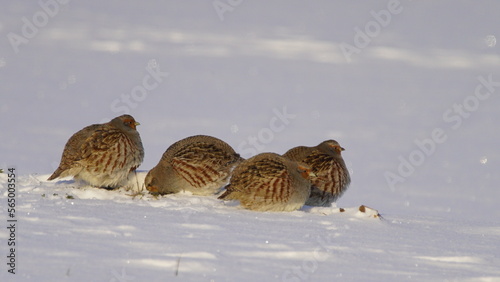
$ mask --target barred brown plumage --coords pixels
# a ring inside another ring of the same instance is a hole
[[[305,205],[314,206],[331,206],[331,203],[337,200],[347,189],[351,181],[349,172],[341,155],[342,148],[336,140],[327,140],[314,147],[299,146],[288,150],[283,156],[293,160],[303,162],[311,166],[313,171],[318,176],[313,181],[311,189],[311,194]]]
[[[230,184],[226,186],[226,191],[218,198],[224,200],[239,200],[241,205],[245,208],[258,211],[292,211],[301,208],[309,197],[311,183],[310,180],[313,175],[309,166],[288,159],[274,153],[262,153],[243,162],[236,167],[230,180]]]
[[[188,191],[198,195],[208,195],[217,193],[228,180],[232,170],[237,164],[243,160],[233,149],[232,147],[223,141],[214,137],[202,135],[196,135],[178,141],[170,146],[165,152],[159,162],[154,168],[150,170],[145,179],[145,187],[153,194],[165,194],[176,193],[182,191]]]
[[[126,184],[129,174],[133,171],[141,164],[144,157],[144,151],[140,136],[135,127],[140,124],[130,115],[122,115],[104,124],[95,124],[86,127],[74,134],[67,142],[64,149],[59,167],[56,170],[48,179],[49,180],[70,176],[74,176],[74,178],[83,180],[94,186],[108,188],[116,188]]]

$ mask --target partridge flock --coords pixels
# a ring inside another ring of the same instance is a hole
[[[223,141],[214,137],[202,135],[196,135],[177,141],[166,150],[157,165],[148,172],[144,182],[146,188],[152,195],[162,195],[187,191],[195,195],[216,195],[225,187],[225,191],[217,198],[224,200],[238,200],[243,208],[258,211],[291,211],[299,209],[304,205],[315,206],[329,206],[345,193],[350,183],[350,175],[341,154],[344,150],[337,141],[327,140],[314,147],[301,146],[290,149],[283,155],[272,153],[262,153],[245,160],[229,145]],[[93,186],[111,189],[126,186],[132,174],[143,161],[144,151],[139,133],[135,127],[140,124],[130,115],[123,115],[113,119],[107,123],[90,125],[75,133],[66,143],[59,167],[47,180],[72,176],[76,179],[82,180]]]

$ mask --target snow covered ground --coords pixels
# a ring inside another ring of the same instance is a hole
[[[0,221],[8,228],[8,167],[16,168],[16,275],[8,273],[10,229],[0,228],[0,281],[332,281],[383,281],[424,280],[495,281],[500,279],[500,246],[499,171],[500,70],[498,1],[311,1],[96,1],[43,0],[38,3],[13,1],[0,9],[0,129],[1,167]],[[306,208],[292,213],[255,213],[213,198],[180,194],[155,199],[149,195],[129,196],[133,191],[104,191],[70,181],[45,182],[58,164],[65,143],[72,134],[87,125],[107,121],[127,111],[142,124],[138,127],[147,153],[136,183],[156,164],[166,148],[175,141],[194,134],[208,134],[225,140],[245,157],[264,151],[282,153],[295,145],[314,145],[333,137],[345,148],[344,157],[352,175],[352,185],[336,205],[347,210]],[[356,210],[363,204],[378,210],[383,218],[373,218]]]

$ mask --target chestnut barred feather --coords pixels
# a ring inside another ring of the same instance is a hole
[[[149,191],[155,194],[163,194],[176,193],[182,191],[189,191],[194,194],[203,195],[215,194],[225,184],[226,184],[232,170],[243,159],[228,144],[221,140],[214,137],[202,135],[196,135],[180,140],[170,146],[165,152],[157,165],[148,174],[145,181],[146,187]]]
[[[298,209],[303,206],[309,195],[311,182],[302,175],[302,168],[296,163],[273,153],[264,153],[258,155],[243,162],[235,168],[230,183],[226,188],[226,192],[221,195],[218,199],[227,200],[239,200],[241,205],[245,208],[260,211],[290,211]]]
[[[305,205],[320,206],[328,206],[339,198],[345,192],[349,185],[351,180],[348,170],[342,157],[340,152],[344,150],[335,140],[327,140],[314,147],[301,146],[293,148],[286,152],[283,156],[296,161],[300,161],[310,165],[313,171],[318,176],[313,181],[310,197]]]

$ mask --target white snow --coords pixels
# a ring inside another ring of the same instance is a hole
[[[498,1],[342,1],[95,1],[43,1],[5,3],[0,11],[0,133],[1,154],[0,237],[0,281],[409,281],[500,281],[500,248],[499,169],[500,70]],[[90,124],[103,122],[126,112],[136,117],[146,153],[137,178],[130,181],[140,183],[168,146],[178,140],[194,134],[209,134],[226,141],[245,157],[264,151],[282,153],[297,145],[314,145],[332,137],[345,148],[344,157],[351,173],[352,185],[334,208],[305,208],[291,213],[261,213],[244,210],[234,203],[184,193],[157,198],[122,189],[115,191],[96,189],[69,179],[51,182],[45,181],[58,164],[65,143],[74,132]],[[8,272],[8,167],[16,168],[16,275]],[[369,29],[364,45],[356,45],[357,31]],[[348,59],[341,50],[348,44],[360,49]],[[213,7],[225,2],[232,8],[221,14]],[[360,204],[378,210],[380,217],[373,211],[359,212]],[[23,43],[11,44],[14,35]],[[387,17],[380,24],[375,15]],[[398,178],[391,184],[386,175]]]

